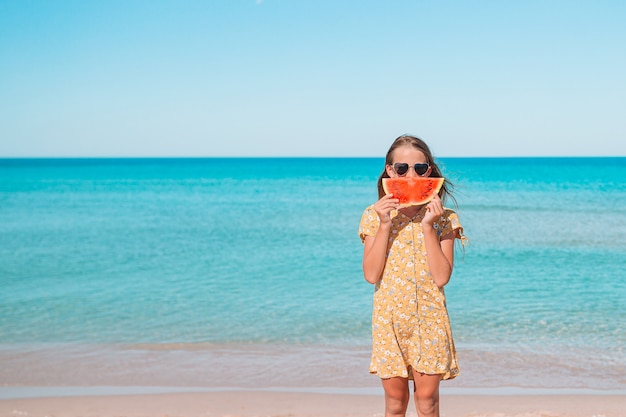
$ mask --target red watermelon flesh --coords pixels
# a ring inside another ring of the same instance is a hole
[[[382,181],[383,188],[386,194],[393,194],[393,197],[399,199],[401,207],[426,204],[433,198],[433,194],[439,192],[444,182],[444,178],[422,177],[399,177],[395,178],[383,178]]]

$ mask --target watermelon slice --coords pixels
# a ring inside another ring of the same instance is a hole
[[[422,177],[399,177],[395,178],[383,178],[381,183],[386,194],[393,194],[394,198],[398,198],[401,207],[426,204],[433,198],[433,194],[440,190],[444,183],[444,178]]]

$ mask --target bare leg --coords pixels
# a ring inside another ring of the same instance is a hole
[[[420,373],[413,371],[415,386],[414,398],[417,411],[419,417],[439,417],[439,384],[441,379],[441,375],[429,375]]]
[[[405,417],[410,395],[408,385],[408,378],[394,377],[392,378],[382,379],[382,383],[385,393],[385,417]]]

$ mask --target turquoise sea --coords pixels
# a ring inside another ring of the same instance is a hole
[[[202,158],[194,159],[0,159],[0,387],[238,387],[360,389],[379,387],[378,378],[368,375],[372,286],[364,281],[360,267],[362,248],[357,232],[362,209],[376,200],[376,181],[384,162],[378,158]],[[454,388],[502,388],[626,390],[626,158],[441,158],[440,165],[454,184],[459,216],[471,243],[456,252],[455,271],[446,292],[462,375],[442,386]]]

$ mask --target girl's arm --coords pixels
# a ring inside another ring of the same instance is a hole
[[[398,208],[398,200],[393,198],[391,194],[381,198],[373,207],[378,215],[380,221],[378,230],[375,236],[366,236],[364,240],[364,252],[362,266],[364,274],[365,280],[375,285],[380,279],[385,265],[387,253],[387,247],[391,226],[391,220],[390,215],[391,211]]]
[[[427,259],[432,277],[436,285],[440,288],[444,287],[449,282],[453,269],[454,245],[455,233],[453,232],[442,237],[440,241],[437,236],[436,231],[431,225],[427,226],[423,225],[424,235],[427,253]]]
[[[456,236],[456,232],[451,232],[439,239],[436,230],[433,226],[434,222],[443,214],[443,206],[439,197],[435,193],[435,197],[427,206],[428,210],[422,221],[422,225],[427,253],[427,259],[432,277],[435,283],[439,288],[443,288],[449,281],[453,270],[454,254],[454,240]]]

